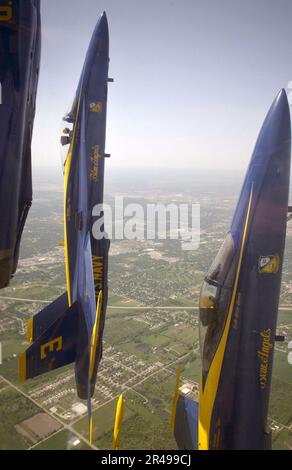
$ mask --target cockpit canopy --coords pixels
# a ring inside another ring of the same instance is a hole
[[[203,376],[206,376],[220,341],[224,328],[227,316],[235,274],[235,251],[233,238],[230,232],[228,233],[218,253],[205,278],[201,289],[199,310],[200,320],[200,342],[203,371]]]
[[[67,113],[64,117],[62,121],[61,128],[61,135],[60,142],[61,146],[60,151],[61,163],[63,172],[64,174],[64,169],[70,145],[72,139],[73,129],[73,125],[74,121],[71,117],[71,113]]]

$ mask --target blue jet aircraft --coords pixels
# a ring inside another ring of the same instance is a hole
[[[199,310],[202,368],[198,403],[179,393],[179,372],[177,378],[176,391],[173,404],[172,427],[179,449],[271,449],[271,435],[267,427],[267,421],[275,340],[284,340],[276,335],[276,330],[286,232],[287,214],[291,209],[288,205],[291,151],[291,131],[289,107],[285,91],[281,90],[272,105],[263,124],[250,162],[230,229],[204,280],[201,292]]]
[[[39,72],[41,41],[40,0],[16,0],[12,1],[0,0],[0,7],[0,209],[1,219],[0,242],[0,289],[8,286],[11,278],[17,270],[21,237],[32,200],[31,152],[31,143],[35,112],[35,106]]]
[[[74,362],[77,392],[79,397],[88,400],[88,407],[90,430],[90,439],[92,442],[92,424],[91,401],[94,391],[98,367],[102,356],[102,340],[106,311],[108,291],[107,281],[109,241],[106,237],[94,238],[92,228],[93,224],[92,213],[94,206],[103,202],[105,158],[109,156],[105,153],[106,120],[108,83],[113,80],[108,78],[109,56],[109,38],[107,17],[104,12],[96,24],[88,50],[73,105],[71,110],[64,119],[68,127],[64,128],[61,143],[69,148],[64,168],[64,243],[67,291],[51,304],[28,321],[28,339],[32,344],[19,358],[19,377],[21,381],[30,379],[68,364]]]

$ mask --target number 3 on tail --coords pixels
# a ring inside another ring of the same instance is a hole
[[[0,6],[0,21],[7,22],[11,20],[13,15],[13,13],[12,6]],[[13,2],[9,2],[10,4]]]
[[[54,350],[57,352],[62,350],[62,338],[61,336],[48,342],[40,346],[40,354],[41,360],[45,359],[47,357],[47,353],[46,351],[48,348],[49,352],[54,352]]]

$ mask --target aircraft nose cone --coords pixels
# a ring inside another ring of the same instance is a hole
[[[88,83],[86,81],[88,77],[89,70],[95,57],[100,53],[101,57],[106,59],[108,62],[109,37],[109,33],[107,17],[104,11],[103,14],[99,16],[99,18],[94,29],[86,57],[84,73],[84,83]]]
[[[255,147],[254,156],[258,154],[270,154],[276,152],[284,143],[288,144],[291,139],[291,132],[290,113],[288,101],[286,93],[284,89],[281,89],[271,106],[263,124]]]
[[[89,48],[90,49],[96,47],[96,45],[99,39],[101,39],[105,41],[108,41],[109,33],[108,22],[106,12],[105,14],[105,10],[99,17],[93,32],[91,42]]]
[[[106,12],[104,11],[101,16],[99,22],[99,28],[103,33],[108,35],[108,22]]]

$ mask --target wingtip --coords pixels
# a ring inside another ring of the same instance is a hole
[[[170,423],[171,431],[174,432],[175,422],[175,418],[176,414],[177,404],[179,396],[179,388],[181,372],[181,368],[179,367],[178,366],[176,378],[175,392],[173,397],[172,410]]]
[[[113,435],[112,446],[112,450],[119,450],[120,448],[120,439],[122,427],[123,414],[124,410],[124,401],[123,394],[121,394],[118,399],[117,403],[116,410],[115,418]]]
[[[89,422],[89,438],[90,444],[92,447],[93,443],[93,419],[91,415]]]
[[[118,406],[118,411],[120,414],[123,410],[124,401],[123,394],[120,394],[119,398],[118,399],[117,408]]]
[[[28,319],[27,324],[27,341],[31,344],[33,341],[33,319],[32,317]]]
[[[19,382],[21,383],[25,382],[26,378],[26,352],[24,352],[20,354],[18,362],[18,374]]]

